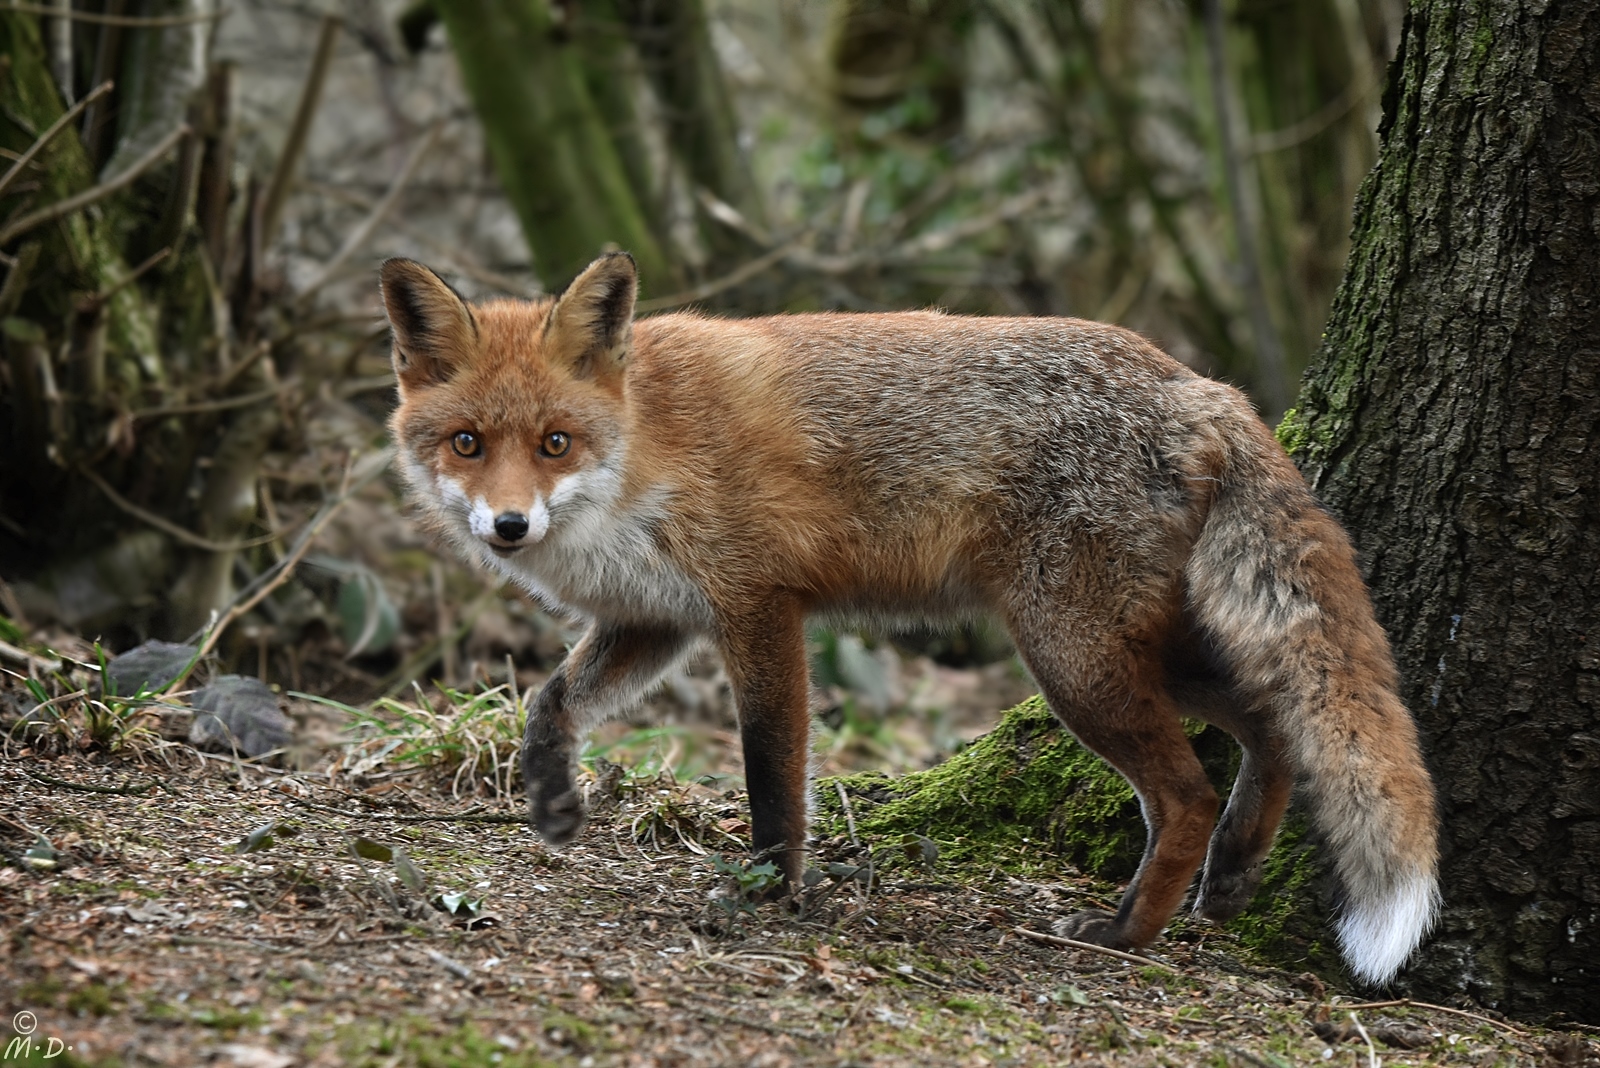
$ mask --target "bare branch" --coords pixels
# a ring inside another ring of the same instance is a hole
[[[323,16],[316,49],[299,101],[291,127],[273,173],[260,210],[260,234],[263,247],[271,242],[298,165],[303,154],[310,126],[317,109],[342,23],[335,15]]]
[[[170,694],[178,691],[195,665],[202,661],[214,648],[221,635],[230,624],[247,613],[292,577],[297,567],[322,529],[366,482],[386,469],[394,451],[392,447],[377,454],[378,463],[368,465],[367,475],[356,479],[354,462],[347,468],[338,496],[326,504],[305,528],[293,550],[258,579],[260,587],[236,602],[207,631],[198,653],[192,660],[188,669],[170,683],[164,692]]]
[[[264,544],[272,540],[276,535],[268,535],[240,542],[224,543],[212,541],[139,506],[123,497],[100,476],[86,466],[79,466],[78,471],[100,489],[112,503],[122,510],[187,545],[212,552],[232,552]]]
[[[48,5],[22,2],[18,0],[0,0],[0,10],[8,10],[28,14],[42,15],[101,25],[136,28],[155,28],[188,25],[193,23],[217,20],[230,13],[230,9],[220,9],[214,12],[169,16],[129,16],[113,15],[74,9],[64,10]]]
[[[68,215],[114,194],[129,185],[158,162],[183,137],[191,133],[188,124],[181,124],[160,141],[152,150],[114,178],[21,217],[0,231],[0,246],[6,245],[20,236],[40,226]]]
[[[21,172],[44,147],[48,145],[61,130],[65,128],[91,103],[112,90],[113,82],[107,81],[100,84],[60,116],[16,161],[0,180],[0,196]]]
[[[393,208],[423,159],[435,144],[443,126],[442,119],[431,126],[414,149],[384,195],[372,208],[366,217],[350,235],[339,250],[306,286],[301,295],[302,300],[318,291],[371,236]]]

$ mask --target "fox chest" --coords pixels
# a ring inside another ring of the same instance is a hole
[[[514,560],[511,577],[552,607],[575,612],[587,617],[617,622],[629,621],[676,624],[700,632],[713,628],[712,608],[701,589],[658,545],[647,522],[610,523],[599,529],[565,529]]]

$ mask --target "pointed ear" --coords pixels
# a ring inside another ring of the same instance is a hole
[[[595,260],[560,294],[545,323],[546,344],[553,360],[564,364],[574,373],[582,377],[610,378],[620,374],[628,354],[637,288],[637,268],[630,254],[614,251]]]
[[[403,388],[419,388],[447,381],[471,356],[476,347],[477,327],[469,307],[460,295],[433,271],[417,262],[401,258],[388,259],[381,267],[381,291],[394,341],[393,357],[396,374]]]

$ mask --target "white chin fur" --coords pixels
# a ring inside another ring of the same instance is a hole
[[[1385,896],[1374,901],[1351,901],[1336,924],[1343,953],[1354,974],[1366,982],[1381,986],[1389,982],[1434,923],[1440,902],[1436,884],[1432,875],[1418,874],[1404,880]]]

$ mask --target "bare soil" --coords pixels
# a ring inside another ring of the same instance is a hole
[[[32,1054],[10,1046],[4,1063],[286,1066],[621,1065],[1036,1065],[1072,1062],[1138,1065],[1512,1065],[1600,1063],[1594,1037],[1503,1021],[1487,1010],[1384,1004],[1252,963],[1224,930],[1181,921],[1140,962],[1049,944],[1038,937],[1067,910],[1114,902],[1116,890],[1066,871],[1049,883],[933,865],[921,881],[824,879],[792,901],[741,908],[707,854],[746,860],[743,796],[665,779],[611,778],[590,827],[569,850],[547,851],[514,810],[462,804],[423,774],[352,792],[332,771],[289,773],[167,746],[140,760],[23,754],[0,763],[0,840],[11,863],[0,871],[0,1011],[13,1032],[31,1027]],[[820,843],[815,862],[845,872],[863,855],[848,839]],[[58,851],[53,863],[24,855],[42,834]],[[240,851],[252,831],[271,826],[252,851]]]

